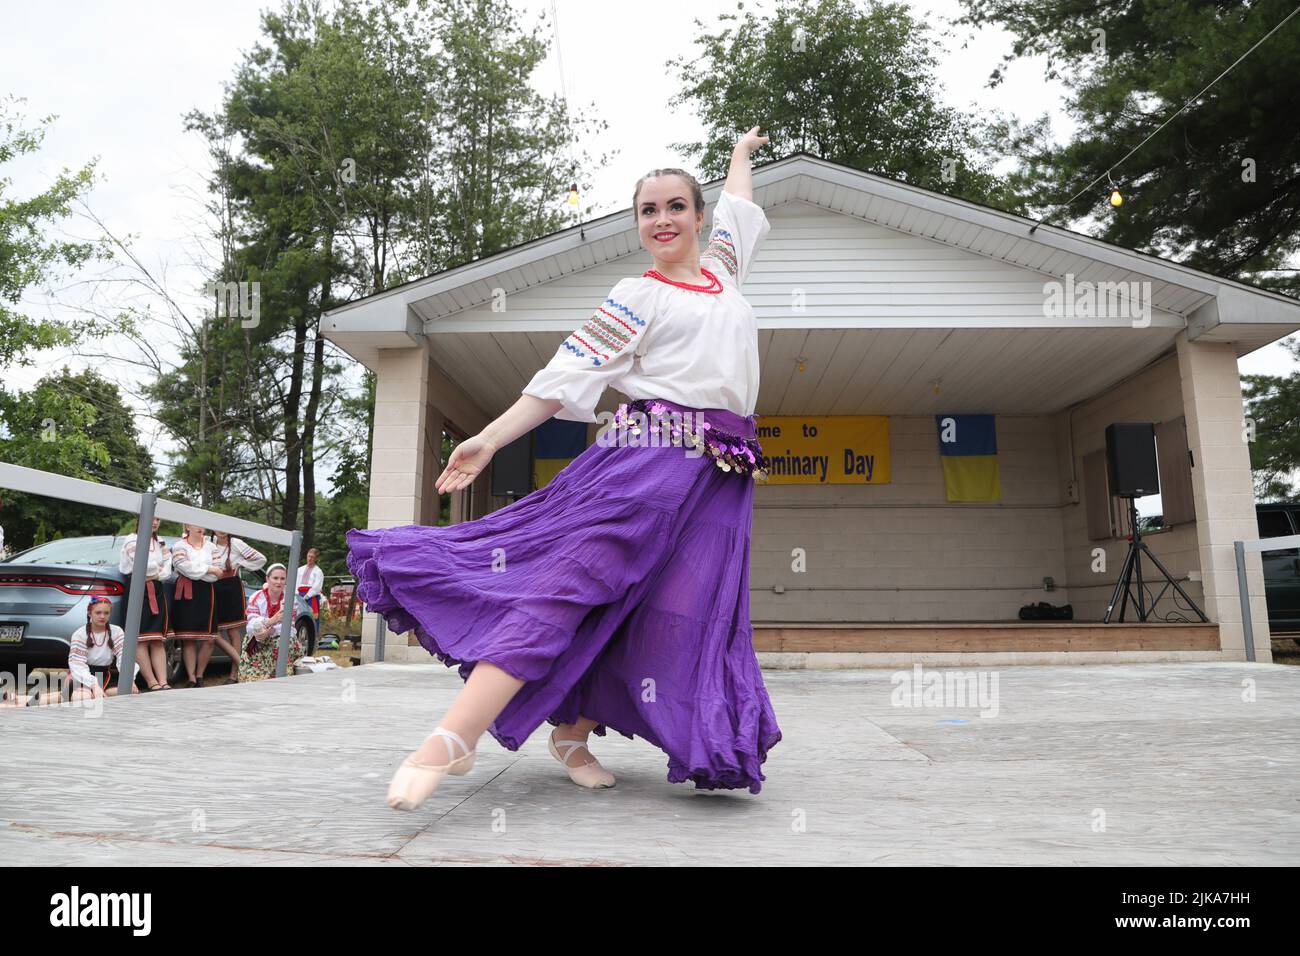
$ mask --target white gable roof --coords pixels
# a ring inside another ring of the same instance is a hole
[[[993,411],[1048,410],[1029,381],[1053,382],[1051,406],[1064,407],[1169,350],[1175,333],[1185,328],[1189,337],[1234,343],[1240,355],[1300,329],[1300,302],[1045,224],[1030,233],[1030,220],[801,154],[753,170],[754,200],[766,209],[774,227],[757,256],[745,290],[759,317],[763,378],[760,413],[773,414],[799,397],[804,412],[843,413],[864,410],[855,396],[871,396],[867,408],[882,413],[917,408],[925,384],[983,356],[984,370],[964,369],[968,398]],[[441,367],[485,409],[507,407],[530,376],[622,276],[639,274],[652,264],[637,236],[630,208],[340,307],[322,318],[323,333],[372,368],[379,349],[429,345]],[[1151,305],[1149,326],[1136,329],[1128,318],[1049,317],[1043,310],[1044,283],[1068,278],[1073,283],[1142,283]],[[801,358],[814,367],[816,385],[789,371]],[[884,395],[877,384],[891,375],[911,384]],[[723,186],[719,180],[704,189],[710,208]],[[889,354],[895,357],[889,367],[871,368]]]

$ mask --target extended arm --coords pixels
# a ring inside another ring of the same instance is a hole
[[[563,402],[553,399],[542,399],[529,395],[521,395],[516,402],[481,431],[480,436],[489,441],[498,449],[507,445],[551,418],[563,407]]]
[[[756,126],[739,139],[733,150],[728,173],[723,189],[735,196],[752,201],[752,180],[749,156],[755,150],[768,142],[768,137],[757,135],[760,127]]]

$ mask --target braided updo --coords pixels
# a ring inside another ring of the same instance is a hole
[[[688,184],[691,193],[694,211],[698,213],[704,210],[705,203],[701,186],[694,176],[681,168],[661,168],[652,170],[641,177],[636,183],[632,207],[634,220],[634,224],[639,223],[639,211],[638,206],[640,190],[646,179],[670,175],[680,176]]]

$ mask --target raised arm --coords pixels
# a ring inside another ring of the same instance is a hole
[[[740,138],[734,148],[727,177],[723,187],[725,191],[744,199],[752,201],[752,180],[749,156],[755,150],[768,142],[769,138],[758,134],[760,127],[755,126]]]

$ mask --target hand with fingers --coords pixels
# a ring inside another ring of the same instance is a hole
[[[476,435],[461,442],[453,450],[446,467],[435,483],[436,492],[440,493],[457,491],[469,485],[488,465],[497,449],[495,445],[481,435]]]
[[[754,126],[738,140],[735,150],[743,150],[744,154],[748,155],[770,141],[768,136],[759,135],[760,126]]]

